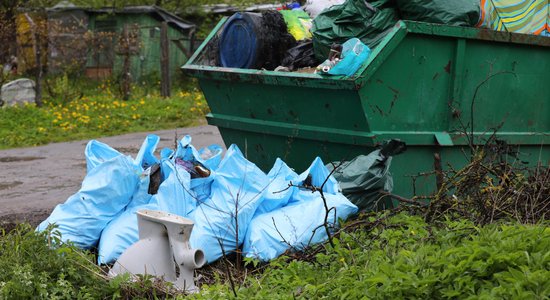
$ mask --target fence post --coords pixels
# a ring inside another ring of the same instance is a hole
[[[161,81],[161,97],[170,97],[171,85],[170,81],[169,54],[169,46],[168,31],[168,27],[167,22],[162,22],[160,37],[160,45],[161,49],[160,53]]]

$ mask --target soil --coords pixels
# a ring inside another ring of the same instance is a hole
[[[6,232],[12,229],[19,223],[26,222],[33,226],[37,226],[41,222],[47,218],[56,205],[64,202],[68,197],[77,192],[86,173],[86,164],[84,152],[88,140],[72,142],[51,144],[37,147],[0,150],[0,225]],[[191,135],[193,139],[192,143],[197,149],[214,143],[225,146],[216,127],[210,126],[200,126],[191,128],[183,128],[151,132],[160,136],[159,150],[166,147],[174,148],[175,140],[180,138],[187,134]],[[148,133],[133,133],[119,136],[100,138],[98,140],[109,145],[125,154],[135,156]]]

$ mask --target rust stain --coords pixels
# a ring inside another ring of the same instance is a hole
[[[399,96],[398,94],[394,94],[394,96],[390,105],[390,109],[388,113],[389,114],[391,114],[392,111],[396,101]]]
[[[295,118],[299,116],[292,110],[291,110],[287,113],[290,113],[288,114]]]
[[[461,115],[461,111],[458,109],[453,109],[452,113],[452,117],[456,119],[459,118],[460,118]]]
[[[450,74],[451,70],[451,62],[449,59],[448,63],[444,68],[445,72],[449,74]]]
[[[384,113],[382,109],[377,105],[375,105],[375,107],[377,110],[381,115],[382,116],[384,116]]]
[[[391,90],[394,94],[400,94],[400,91],[396,89],[389,86],[386,87]]]

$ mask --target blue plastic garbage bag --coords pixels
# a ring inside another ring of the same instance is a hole
[[[138,185],[139,181],[140,170],[134,164],[130,156],[120,155],[98,165],[87,174],[83,181],[81,189],[64,203],[57,206],[49,217],[38,226],[37,230],[42,231],[50,224],[56,224],[63,240],[74,242],[76,246],[86,249],[96,246],[102,231],[109,222],[123,211],[128,204]]]
[[[339,187],[338,183],[332,175],[329,178],[330,172],[325,166],[321,158],[320,157],[316,157],[310,166],[305,171],[301,173],[297,179],[296,184],[301,185],[312,185],[316,187],[320,187],[324,184],[323,188],[323,192],[326,193],[336,194],[339,193]],[[299,201],[299,194],[301,194],[303,190],[297,189],[295,195],[293,195],[293,201]]]
[[[165,159],[169,159],[175,152],[173,149],[167,148],[163,148],[160,152],[160,156],[161,160]]]
[[[249,225],[249,229],[245,237],[243,249],[245,256],[258,259],[262,261],[269,261],[279,256],[288,250],[299,251],[310,245],[322,242],[328,239],[324,226],[323,228],[325,217],[325,209],[323,201],[320,196],[319,192],[302,191],[304,201],[293,204],[271,212],[256,216]],[[339,219],[346,219],[351,215],[357,212],[357,207],[348,200],[341,194],[324,194],[329,208],[335,208],[329,215],[328,222],[331,227],[336,226]]]
[[[333,67],[328,71],[328,74],[333,75],[338,75],[351,76],[355,74],[361,66],[368,58],[370,56],[371,50],[367,45],[363,44],[360,40],[356,38],[352,38],[345,42],[342,46],[342,59]]]
[[[210,263],[231,252],[241,245],[250,222],[258,206],[261,202],[269,181],[268,177],[253,163],[245,159],[243,155],[236,145],[232,145],[227,151],[217,170],[212,183],[212,194],[207,200],[200,204],[190,217],[195,223],[190,239],[190,243],[193,248],[199,248],[204,251],[206,260]]]
[[[134,243],[138,241],[139,237],[136,212],[142,209],[160,210],[184,217],[188,217],[191,212],[197,207],[197,197],[191,187],[191,183],[190,174],[186,171],[184,167],[175,163],[176,158],[182,158],[189,160],[193,160],[197,158],[199,154],[191,144],[191,136],[185,136],[178,143],[178,149],[175,151],[163,150],[160,156],[164,157],[161,164],[162,173],[165,178],[155,195],[149,195],[149,201],[146,202],[140,201],[133,202],[141,198],[133,199],[124,212],[107,226],[101,235],[99,243],[98,263],[103,264],[112,263],[129,247]],[[148,190],[138,190],[136,195],[142,195]]]
[[[145,139],[139,151],[134,160],[135,164],[141,166],[145,169],[159,162],[159,160],[154,154],[160,140],[159,136],[153,134],[149,134]]]
[[[213,144],[198,151],[195,149],[191,143],[192,138],[187,135],[178,144],[178,148],[174,154],[174,158],[182,160],[176,160],[176,163],[182,164],[191,174],[191,188],[197,198],[198,201],[203,202],[211,195],[211,185],[214,177],[215,177],[214,173],[220,163],[223,149],[220,145]],[[197,173],[193,166],[201,165],[210,171],[210,176],[204,177]]]
[[[150,178],[151,166],[152,166],[161,162],[155,157],[154,153],[161,138],[156,135],[151,134],[146,137],[134,161],[134,163],[138,169],[142,170],[139,183],[128,205],[128,207],[140,205],[149,203],[152,194],[149,194]]]
[[[203,162],[205,166],[211,170],[215,170],[218,166],[221,161],[223,150],[221,146],[216,144],[212,144],[212,145],[202,148],[198,151],[199,157],[205,162]]]
[[[161,151],[162,164],[161,169],[165,178],[154,196],[149,195],[150,202],[136,201],[140,198],[133,198],[126,211],[110,223],[103,232],[99,243],[98,264],[105,264],[114,262],[125,250],[139,239],[136,212],[142,209],[160,210],[189,218],[189,214],[196,208],[197,204],[209,197],[213,174],[206,178],[200,178],[190,179],[190,175],[183,167],[176,164],[174,159],[179,158],[190,160],[201,160],[206,165],[216,169],[221,159],[222,148],[215,144],[197,151],[191,144],[191,136],[185,136],[178,143],[178,149],[174,151],[166,148]],[[148,190],[137,191],[137,195],[144,195]],[[204,149],[209,149],[207,154]]]
[[[87,166],[87,174],[98,165],[104,162],[123,154],[117,150],[106,144],[96,140],[92,140],[88,142],[85,150],[85,154]],[[134,161],[137,166],[142,166],[145,168],[159,162],[159,160],[153,155],[160,140],[158,136],[150,133],[145,139]]]
[[[265,261],[275,258],[289,249],[300,250],[309,245],[321,242],[327,239],[325,229],[318,227],[324,223],[326,210],[320,193],[303,187],[322,187],[329,208],[335,207],[330,213],[328,221],[331,227],[335,227],[338,219],[345,219],[350,215],[357,212],[357,207],[342,195],[339,191],[339,186],[334,176],[329,176],[330,172],[318,156],[312,163],[308,169],[295,178],[293,184],[301,187],[294,187],[287,206],[262,214],[257,214],[249,225],[249,230],[246,235],[243,250],[246,256],[256,258]],[[292,180],[292,175],[285,179]]]
[[[139,236],[136,211],[143,209],[159,210],[186,217],[195,209],[197,204],[196,197],[190,188],[190,175],[185,169],[175,164],[170,160],[164,160],[162,163],[162,169],[166,178],[161,184],[157,193],[150,197],[149,203],[140,203],[136,205],[132,202],[123,213],[107,225],[101,235],[98,252],[98,264],[105,264],[114,262],[129,246],[138,241]]]
[[[104,143],[100,142],[96,140],[92,140],[87,143],[85,150],[85,154],[87,167],[87,173],[90,173],[91,170],[102,163],[123,154],[108,145]]]
[[[289,186],[290,182],[297,185],[298,174],[293,170],[283,161],[278,157],[275,164],[267,175],[269,179],[269,185],[266,191],[265,196],[261,203],[259,205],[255,214],[258,215],[263,213],[270,212],[287,205],[293,193],[297,188],[293,186]]]

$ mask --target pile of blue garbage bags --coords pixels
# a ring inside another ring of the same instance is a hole
[[[202,249],[209,264],[239,248],[245,256],[265,261],[276,258],[288,250],[300,250],[312,244],[323,242],[328,238],[324,229],[326,209],[320,193],[301,187],[306,181],[309,186],[323,187],[323,191],[328,207],[332,209],[327,220],[331,228],[337,228],[339,220],[344,220],[359,210],[340,192],[338,183],[324,165],[320,158],[316,158],[308,169],[299,175],[281,160],[277,159],[272,169],[266,174],[246,158],[236,145],[229,146],[224,156],[222,147],[215,144],[197,151],[191,144],[191,136],[185,136],[178,142],[177,149],[161,149],[159,159],[154,155],[160,138],[155,135],[148,135],[135,158],[123,154],[106,144],[93,140],[87,144],[86,153],[87,172],[80,190],[54,209],[50,216],[37,227],[39,231],[46,230],[50,224],[55,224],[54,230],[60,233],[63,241],[70,241],[82,249],[97,248],[99,265],[113,263],[129,246],[138,241],[137,211],[144,209],[160,210],[191,219],[195,223],[190,239],[191,247]]]

